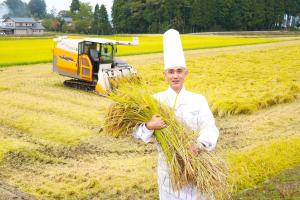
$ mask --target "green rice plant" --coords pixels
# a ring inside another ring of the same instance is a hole
[[[53,40],[51,38],[27,39],[21,38],[23,39],[5,40],[0,40],[0,66],[22,65],[26,64],[43,63],[51,62],[52,58],[52,54],[51,50],[54,46]]]
[[[52,49],[54,46],[53,38],[49,37],[40,37],[36,38],[26,37],[16,37],[12,38],[0,39],[0,66],[24,65],[42,63],[48,63],[52,61]],[[263,38],[246,38],[238,37],[210,36],[188,35],[182,35],[183,45],[184,49],[216,48],[217,47],[231,46],[253,44],[279,41],[277,39]],[[118,46],[117,56],[132,55],[162,52],[162,35],[139,35],[140,44],[137,46]],[[98,37],[102,37],[110,39],[131,41],[133,36],[96,36]],[[89,37],[91,36],[77,36],[74,38],[82,38]]]
[[[116,137],[130,135],[135,128],[142,123],[150,120],[153,115],[161,115],[168,126],[167,128],[155,131],[154,136],[155,138],[161,146],[166,158],[167,163],[170,169],[170,175],[173,189],[178,190],[189,184],[193,184],[202,193],[206,195],[214,194],[220,198],[228,198],[229,194],[226,179],[227,175],[226,170],[226,166],[216,154],[207,151],[203,151],[198,155],[193,154],[189,149],[192,142],[196,140],[196,134],[180,121],[175,118],[174,110],[158,102],[144,90],[135,86],[131,86],[127,83],[126,87],[121,87],[113,94],[110,97],[115,103],[110,106],[105,118],[105,133]]]
[[[248,188],[254,187],[268,178],[276,175],[285,169],[290,168],[296,166],[300,164],[300,137],[291,137],[291,138],[280,140],[276,140],[265,145],[261,145],[253,149],[243,152],[232,152],[228,155],[227,162],[230,173],[229,180],[233,186],[235,192]]]

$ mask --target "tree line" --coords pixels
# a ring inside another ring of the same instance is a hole
[[[10,10],[8,16],[21,17],[29,16],[43,20],[43,24],[47,30],[55,31],[102,35],[116,33],[161,33],[170,28],[174,28],[183,33],[207,31],[238,31],[243,30],[247,31],[262,30],[274,30],[282,28],[284,15],[288,19],[292,16],[300,16],[300,0],[114,0],[112,8],[111,21],[109,21],[107,10],[105,6],[96,4],[94,8],[88,3],[80,2],[80,0],[73,0],[68,10],[63,10],[56,13],[54,9],[49,13],[46,12],[46,4],[44,0],[30,0],[28,4],[18,0],[5,0],[4,2]],[[300,19],[298,25],[300,28]],[[71,18],[72,22],[69,22]]]
[[[300,16],[300,0],[162,0],[114,0],[112,11],[112,19],[114,30],[118,33],[160,33],[172,27],[177,29],[181,32],[219,31],[240,30],[272,30],[281,28],[284,14],[288,16]]]

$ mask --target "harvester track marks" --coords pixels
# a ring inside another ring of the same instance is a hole
[[[35,198],[31,197],[28,195],[24,193],[19,191],[15,188],[4,183],[0,181],[0,200],[35,200]]]
[[[95,84],[93,83],[91,83],[87,82],[74,79],[70,79],[72,80],[66,80],[64,81],[64,85],[67,87],[73,88],[86,91],[90,92],[94,92],[95,88]]]

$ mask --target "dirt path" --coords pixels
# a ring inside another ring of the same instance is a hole
[[[34,200],[34,198],[29,196],[26,194],[22,192],[21,192],[14,188],[0,181],[0,200]]]

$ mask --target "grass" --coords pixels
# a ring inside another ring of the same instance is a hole
[[[0,176],[1,180],[40,199],[157,199],[156,160],[156,148],[154,144],[145,144],[129,138],[114,139],[103,135],[102,130],[105,109],[110,105],[111,101],[91,93],[63,87],[62,82],[66,79],[51,72],[51,64],[40,64],[35,66],[0,68],[0,157]],[[190,73],[186,85],[187,89],[203,94],[207,97],[215,112],[221,116],[216,119],[221,132],[219,144],[222,148],[216,150],[226,156],[231,170],[231,182],[235,184],[236,191],[261,184],[265,180],[288,168],[299,165],[299,100],[293,100],[299,93],[299,60],[297,56],[299,51],[299,41],[293,45],[285,46],[276,46],[270,49],[260,49],[255,51],[237,52],[245,48],[235,46],[235,50],[216,55],[214,49],[210,55],[204,55],[202,51],[187,52],[187,60]],[[136,66],[154,93],[167,87],[161,75],[162,61],[154,55],[144,55],[135,57],[141,65]],[[232,102],[238,106],[246,106],[253,102],[256,109],[238,113],[235,106],[225,107],[215,101]],[[290,95],[294,97],[289,100],[275,101],[277,97],[283,98]],[[250,112],[250,115],[231,115]],[[149,58],[153,63],[144,62]],[[282,102],[288,103],[270,106]]]
[[[0,39],[0,66],[24,65],[31,64],[43,63],[47,63],[52,61],[52,50],[54,46],[53,38],[46,37],[28,38],[20,37],[22,38],[17,38],[4,38]],[[278,41],[277,39],[259,38],[251,38],[231,37],[209,36],[200,36],[182,35],[183,43],[185,49],[190,49],[209,48],[229,46],[252,44],[272,42]],[[140,45],[136,47],[128,46],[118,46],[118,56],[150,53],[162,51],[162,36],[155,35],[157,36],[140,36]],[[103,36],[110,39],[123,40],[132,40],[132,37],[112,36]]]

